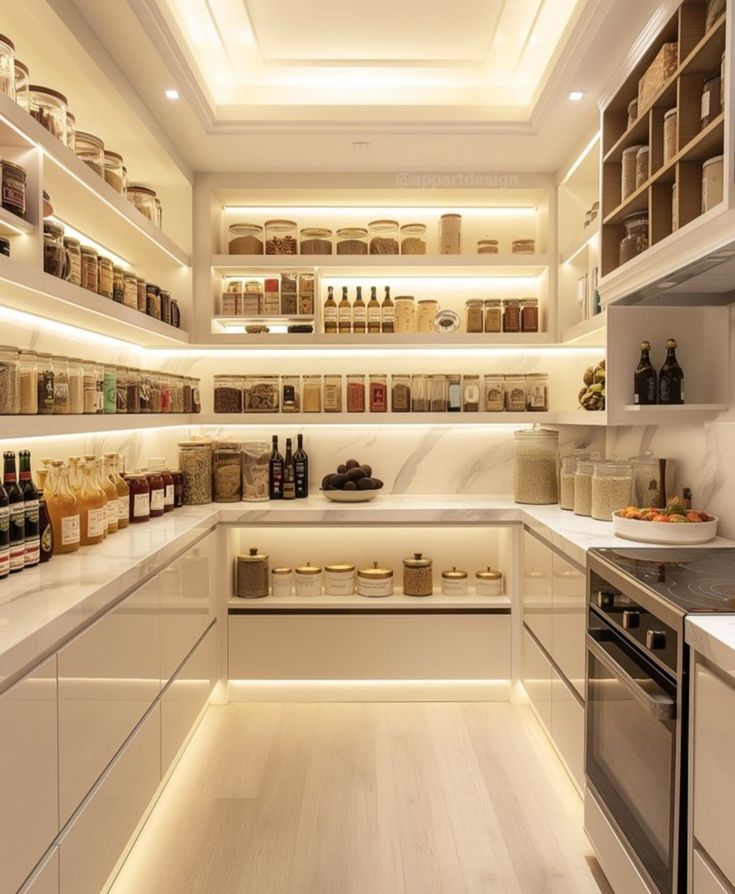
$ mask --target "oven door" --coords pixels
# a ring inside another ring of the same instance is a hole
[[[586,773],[591,784],[639,863],[662,894],[673,894],[677,867],[678,811],[676,704],[676,685],[618,633],[590,612],[591,623],[587,638]]]

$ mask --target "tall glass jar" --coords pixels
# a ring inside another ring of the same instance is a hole
[[[270,445],[266,442],[244,442],[242,446],[242,499],[246,502],[269,501],[269,469]]]
[[[67,276],[69,267],[64,246],[64,231],[62,226],[51,221],[43,221],[43,264],[44,272],[62,278]]]
[[[504,375],[488,374],[485,377],[485,401],[484,406],[485,412],[503,412],[505,408],[505,379]]]
[[[483,301],[478,299],[471,299],[465,302],[465,324],[466,332],[471,334],[483,332],[484,326],[484,308]]]
[[[84,413],[84,378],[83,363],[80,358],[71,358],[69,361],[69,378],[70,414],[80,414]]]
[[[75,285],[81,285],[81,248],[79,240],[74,238],[65,236],[63,242],[66,252],[69,272],[67,278],[69,282]]]
[[[399,226],[397,221],[393,220],[376,220],[369,223],[369,253],[372,255],[397,255],[399,252]]]
[[[105,150],[103,159],[104,167],[104,178],[109,185],[113,187],[117,192],[122,194],[124,190],[123,165],[123,159],[121,155],[113,151]]]
[[[30,113],[41,125],[62,142],[66,143],[66,126],[67,100],[64,95],[53,89],[37,85],[29,85],[29,93]]]
[[[619,251],[619,262],[622,265],[649,248],[649,242],[648,226],[649,220],[648,213],[639,213],[626,217],[623,221],[626,233],[620,244]]]
[[[505,410],[509,412],[525,412],[527,403],[527,379],[525,375],[509,375],[505,377]]]
[[[104,177],[104,162],[105,154],[103,141],[95,135],[87,132],[77,131],[75,142],[75,154],[100,177]]]
[[[612,521],[613,513],[630,505],[633,498],[634,479],[632,467],[629,463],[611,462],[594,462],[594,469],[591,481],[591,514],[594,519],[605,521]]]
[[[84,414],[97,414],[97,383],[95,371],[95,363],[86,360],[83,364],[83,410]]]
[[[503,332],[512,333],[517,333],[521,331],[521,312],[520,303],[518,300],[511,299],[503,301]]]
[[[413,296],[396,296],[394,303],[394,328],[396,333],[407,334],[415,332],[416,328],[416,314],[415,301]]]
[[[123,303],[124,305],[133,309],[137,309],[137,280],[135,275],[127,270],[123,275]]]
[[[307,413],[320,413],[322,410],[322,375],[306,375],[303,377],[302,392],[302,412]]]
[[[213,496],[214,502],[237,502],[241,500],[242,494],[242,473],[240,444],[236,443],[221,442],[214,445],[213,453]]]
[[[429,378],[426,374],[412,374],[410,391],[411,395],[411,412],[429,412],[430,407]]]
[[[574,511],[575,493],[575,477],[578,461],[578,457],[574,456],[566,456],[561,459],[560,484],[560,509]]]
[[[140,414],[148,414],[152,412],[151,407],[151,399],[152,375],[150,371],[142,369],[139,373],[140,409]]]
[[[117,410],[117,367],[111,364],[104,365],[104,401],[103,410],[105,414],[116,414]]]
[[[593,461],[583,460],[578,460],[574,475],[574,514],[588,518],[591,514],[591,499],[592,477],[594,466]]]
[[[539,331],[539,304],[537,298],[527,298],[520,302],[521,308],[521,331],[525,333],[535,333]]]
[[[370,375],[369,380],[369,404],[370,412],[377,413],[385,413],[388,409],[388,393],[387,376],[381,374],[377,375]]]
[[[445,413],[448,409],[448,385],[447,376],[442,374],[435,374],[430,377],[428,382],[429,396],[429,411],[433,413]]]
[[[411,411],[411,377],[407,374],[394,374],[391,378],[391,412],[395,413],[397,412],[406,413]]]
[[[159,374],[155,371],[149,372],[150,390],[150,412],[153,414],[157,414],[161,413],[161,382]]]
[[[461,254],[461,228],[462,218],[460,214],[453,213],[449,213],[441,216],[439,224],[439,253],[443,255],[457,255]]]
[[[527,392],[526,409],[530,412],[548,412],[549,408],[549,378],[547,373],[533,373],[526,376],[526,388]]]
[[[60,414],[62,415],[70,413],[70,393],[69,370],[69,363],[67,357],[54,356],[52,360],[54,373],[54,415]]]
[[[0,415],[14,415],[19,413],[20,407],[19,391],[20,371],[19,351],[12,346],[0,346]]]
[[[4,35],[0,35],[0,91],[8,96],[12,99],[15,99],[15,50],[14,44],[9,38]]]
[[[365,376],[360,374],[352,374],[347,376],[346,395],[346,408],[348,413],[361,412],[365,411],[366,404],[365,393]]]
[[[81,246],[81,286],[95,293],[99,292],[99,262],[97,250],[88,246]]]
[[[425,224],[417,223],[411,223],[400,226],[400,240],[401,238],[400,250],[402,255],[426,255],[426,238],[427,228]]]
[[[124,272],[122,267],[118,265],[113,265],[113,288],[112,297],[115,302],[122,304],[124,300]]]
[[[40,352],[37,355],[38,383],[38,413],[42,415],[49,415],[53,414],[54,406],[54,375],[52,357],[50,353]]]
[[[129,369],[125,366],[117,366],[116,371],[116,388],[117,410],[118,415],[122,413],[127,414],[128,410],[128,387]]]
[[[342,374],[335,375],[325,375],[323,382],[323,409],[325,413],[338,413],[342,412]]]
[[[514,500],[518,503],[538,505],[557,504],[559,497],[558,470],[559,432],[534,426],[532,429],[515,431],[514,472]]]
[[[296,255],[298,250],[297,232],[298,228],[295,221],[278,219],[265,221],[265,255]]]
[[[19,352],[19,412],[24,415],[36,415],[38,411],[38,374],[37,355],[35,351],[23,350]],[[4,374],[0,370],[0,381]]]
[[[102,296],[109,299],[113,299],[113,288],[114,284],[113,273],[113,264],[112,260],[106,257],[100,256],[98,259],[98,293]]]
[[[179,443],[179,467],[183,476],[183,502],[187,505],[198,505],[212,502],[212,445],[207,442],[188,441]]]
[[[484,301],[484,329],[485,333],[500,333],[502,329],[502,302],[498,299],[490,299]]]
[[[16,103],[28,112],[29,110],[29,88],[30,80],[29,69],[27,65],[16,58],[14,64],[15,98]]]
[[[127,414],[137,414],[141,412],[140,385],[141,374],[139,370],[130,367],[127,372]]]
[[[297,375],[293,376],[281,376],[281,412],[286,413],[295,413],[300,412],[301,406],[301,377]]]

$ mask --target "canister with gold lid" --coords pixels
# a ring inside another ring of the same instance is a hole
[[[449,596],[463,596],[467,594],[468,573],[464,570],[458,569],[454,566],[450,569],[442,571],[442,595]]]
[[[269,589],[269,559],[267,555],[259,554],[257,547],[251,547],[247,555],[238,556],[237,561],[236,584],[236,595],[241,598],[262,598],[268,595]]]
[[[291,567],[282,566],[278,566],[271,569],[271,594],[275,597],[288,597],[292,595],[293,573]]]
[[[342,564],[330,564],[325,566],[325,591],[327,595],[342,596],[353,595],[355,591],[355,566],[348,563]]]
[[[493,570],[488,565],[487,568],[477,571],[475,587],[477,596],[501,596],[503,593],[503,576],[501,571]]]
[[[320,566],[315,566],[308,562],[304,565],[295,567],[295,590],[296,596],[303,597],[313,597],[321,595],[322,575],[322,570]]]
[[[433,581],[432,560],[421,553],[414,553],[413,556],[403,559],[403,592],[405,596],[423,597],[433,595]]]
[[[394,575],[392,569],[379,566],[377,562],[373,562],[373,566],[359,569],[357,573],[357,585],[359,595],[366,597],[384,597],[393,595],[393,581]]]

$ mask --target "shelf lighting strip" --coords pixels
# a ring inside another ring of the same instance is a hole
[[[12,308],[0,305],[0,319],[10,323],[32,328],[37,328],[49,334],[58,336],[72,340],[88,342],[99,347],[105,345],[110,347],[127,351],[144,351],[145,347],[113,337],[79,327],[60,322],[46,317],[28,313]],[[42,295],[46,293],[28,286],[23,287],[29,291]]]
[[[224,345],[220,347],[196,348],[168,348],[150,347],[142,349],[161,359],[199,359],[212,358],[221,359],[244,358],[252,360],[287,358],[334,358],[405,357],[407,351],[418,351],[424,356],[433,357],[457,358],[495,356],[519,356],[530,352],[537,356],[549,357],[591,355],[599,355],[601,348],[597,346],[572,346],[530,345],[471,347],[458,345],[452,348],[436,347],[424,345],[404,345],[377,348],[369,346],[341,347],[324,346],[309,348],[300,347],[256,348]]]
[[[2,219],[2,227],[10,230],[19,235],[28,235],[28,231],[17,226],[6,218]]]
[[[116,265],[128,269],[132,266],[130,262],[114,253],[106,247],[94,241],[86,234],[74,228],[62,219],[56,216],[52,216],[47,219],[63,227],[65,236],[77,239],[82,245],[91,247],[99,254],[109,259]]]
[[[307,215],[311,216],[333,214],[337,216],[364,217],[371,214],[376,218],[388,215],[406,215],[423,216],[447,213],[447,206],[334,206],[269,206],[247,205],[224,205],[223,210],[228,213],[256,214],[265,216],[289,214],[294,215]],[[536,205],[518,206],[498,206],[452,208],[454,212],[470,217],[503,216],[536,215],[538,209]]]
[[[572,164],[562,180],[560,181],[559,186],[564,186],[571,178],[601,138],[601,133],[599,130],[593,137],[577,158]]]

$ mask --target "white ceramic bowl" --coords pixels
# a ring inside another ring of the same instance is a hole
[[[350,503],[361,503],[371,501],[380,493],[380,489],[374,489],[372,490],[346,490],[322,490],[322,493],[326,499],[333,502]]]
[[[617,511],[613,516],[613,528],[615,535],[631,540],[646,543],[673,545],[692,545],[705,543],[713,539],[717,535],[718,517],[712,517],[711,521],[696,523],[673,523],[646,521],[623,518]]]

